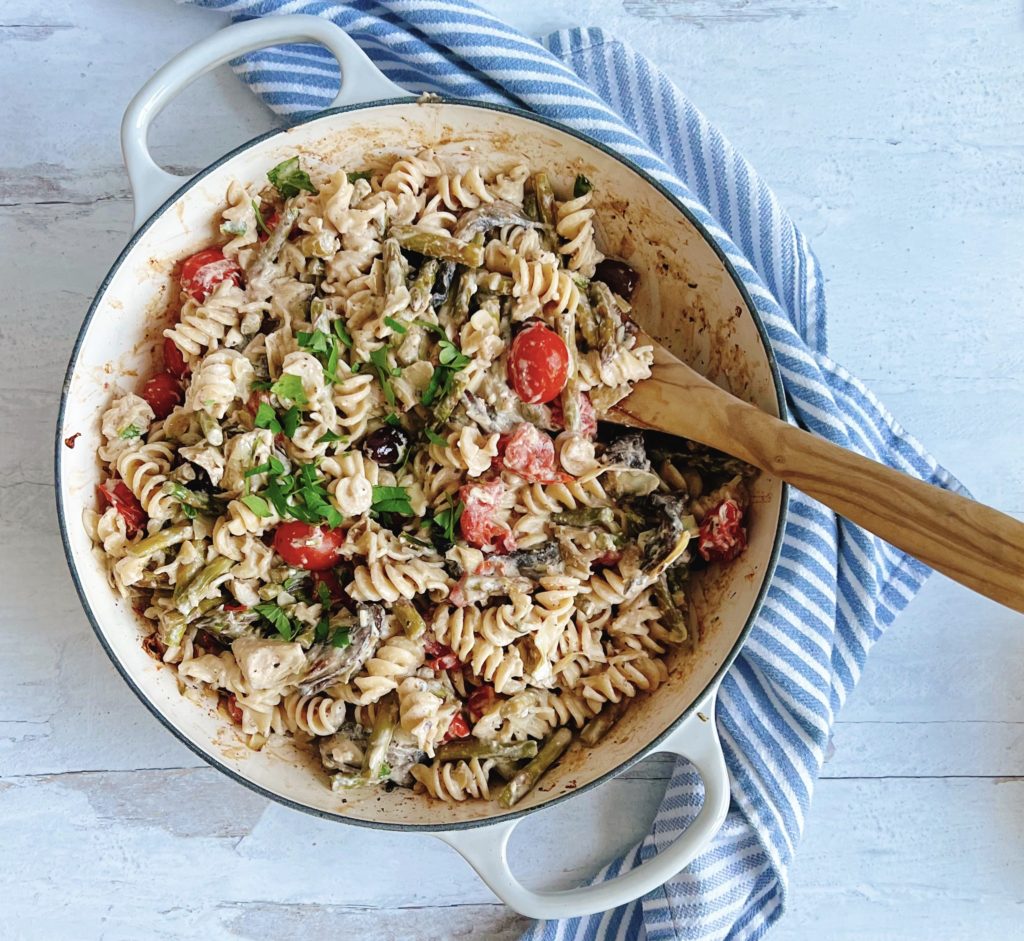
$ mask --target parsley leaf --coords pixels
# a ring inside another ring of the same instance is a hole
[[[387,360],[387,348],[382,346],[370,352],[370,362],[366,364],[376,376],[381,385],[386,400],[390,406],[395,407],[397,399],[389,378],[401,375],[401,369],[397,367],[391,367]]]
[[[255,606],[254,610],[267,620],[284,640],[291,641],[296,632],[295,626],[289,617],[278,605],[271,603],[264,603]]]
[[[447,447],[447,439],[429,427],[424,427],[424,434],[430,443],[443,447]]]
[[[348,332],[344,323],[340,319],[333,321],[332,327],[334,332],[345,346],[351,349],[354,345],[352,337]]]
[[[268,180],[284,198],[289,198],[297,195],[300,191],[304,190],[317,195],[319,190],[313,185],[307,172],[300,169],[299,156],[295,156],[282,162],[270,170],[267,175]]]
[[[259,391],[269,391],[272,385],[272,380],[255,380],[250,383],[250,390],[254,392]]]
[[[282,431],[282,427],[273,408],[269,403],[261,402],[254,418],[254,423],[256,427],[270,430],[275,434],[280,434]]]
[[[140,437],[141,433],[140,429],[134,424],[128,424],[125,428],[121,429],[118,435],[120,439],[128,440]]]
[[[298,427],[301,422],[301,415],[298,405],[294,405],[281,414],[281,425],[283,432],[289,439],[293,438]]]
[[[401,538],[405,539],[409,542],[420,547],[429,549],[433,549],[433,544],[425,540],[419,538],[407,532],[404,531],[399,534]]]
[[[400,486],[391,487],[373,485],[371,511],[378,513],[394,513],[404,516],[411,517],[415,516],[407,490]]]
[[[330,641],[332,646],[336,648],[343,648],[348,647],[351,643],[351,637],[349,629],[338,628],[334,631]]]
[[[435,369],[427,386],[421,396],[421,403],[426,406],[432,405],[436,400],[444,398],[452,387],[452,383],[455,373],[463,369],[470,364],[471,359],[467,356],[453,343],[442,335],[439,339],[439,364]]]
[[[321,604],[329,608],[331,603],[330,590],[325,582],[319,580],[316,585],[316,593]]]
[[[433,524],[440,529],[449,542],[455,542],[455,531],[466,505],[460,500],[456,500],[453,504],[450,500],[448,507],[435,515],[432,520]]]
[[[271,510],[269,505],[265,499],[257,495],[250,494],[240,498],[242,503],[246,506],[259,518],[264,518],[271,515]]]
[[[346,443],[350,440],[348,436],[339,435],[335,432],[328,430],[321,435],[317,440],[317,443],[334,443],[339,442]]]
[[[407,333],[407,327],[393,318],[389,316],[384,318],[384,322],[394,330],[394,332],[401,335]]]
[[[271,392],[276,395],[279,399],[289,401],[299,406],[307,404],[308,402],[300,377],[293,374],[283,373],[279,379],[271,386]]]
[[[280,459],[272,455],[266,463],[252,467],[244,473],[244,478],[250,478],[262,474],[268,473],[277,476],[284,473],[284,466]]]
[[[372,170],[364,170],[362,171],[356,171],[348,172],[347,178],[350,183],[354,183],[358,180],[369,180],[372,176]]]
[[[379,778],[383,779],[389,777],[392,772],[392,767],[386,762],[382,762],[379,772]]]
[[[456,345],[446,338],[440,338],[439,343],[440,350],[439,357],[440,364],[456,371],[461,370],[470,364],[471,360],[468,356],[464,355]]]
[[[298,332],[296,335],[297,342],[300,348],[306,349],[316,354],[327,355],[333,347],[333,339],[318,328],[311,332]]]

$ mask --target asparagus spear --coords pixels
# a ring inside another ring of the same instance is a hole
[[[576,312],[577,319],[581,333],[585,342],[589,348],[596,349],[599,344],[599,329],[597,319],[586,294],[582,291],[579,296],[579,302]]]
[[[512,807],[528,793],[537,783],[543,774],[561,757],[572,741],[572,735],[567,728],[560,728],[547,740],[534,759],[508,782],[499,795],[499,804],[506,809]]]
[[[204,436],[209,443],[214,446],[219,446],[223,444],[223,432],[220,425],[216,419],[203,410],[199,410],[197,414],[199,424]]]
[[[425,621],[409,600],[401,599],[392,604],[392,611],[407,637],[413,640],[419,639],[426,631]]]
[[[578,372],[578,352],[576,342],[576,315],[574,309],[570,308],[558,315],[556,324],[558,335],[562,340],[568,352],[567,377],[561,393],[561,400],[565,430],[571,432],[579,432],[582,428],[582,421]]]
[[[446,422],[468,386],[470,377],[466,371],[462,370],[453,376],[449,390],[434,408],[435,419],[439,422]]]
[[[538,751],[537,743],[531,740],[515,743],[505,743],[485,741],[473,739],[462,739],[448,742],[440,746],[435,753],[439,761],[497,758],[513,761],[536,757]]]
[[[398,244],[402,247],[430,257],[459,263],[471,268],[478,268],[483,264],[484,254],[483,247],[450,237],[427,231],[408,225],[392,225],[389,231],[389,236],[397,240]]]
[[[179,583],[176,587],[172,596],[175,606],[180,613],[187,615],[193,611],[218,579],[226,575],[235,563],[232,559],[219,556],[203,568],[193,577],[183,584]]]
[[[585,725],[580,734],[581,741],[589,746],[595,746],[621,717],[625,711],[629,701],[623,698],[619,703],[610,703],[605,706],[598,715],[593,718]]]
[[[538,217],[545,226],[551,229],[555,227],[557,216],[555,198],[550,180],[545,171],[539,171],[533,175],[533,188],[537,206]]]
[[[182,542],[190,536],[192,530],[190,524],[178,524],[167,528],[147,537],[128,548],[128,554],[137,558],[145,557],[155,552],[165,549]]]
[[[595,281],[590,284],[590,299],[593,305],[593,312],[597,320],[598,328],[597,346],[601,349],[603,355],[613,349],[616,341],[617,327],[621,325],[622,319],[611,291],[603,282]]]
[[[559,525],[578,526],[604,526],[609,527],[615,524],[616,517],[614,509],[610,507],[581,507],[573,510],[569,510],[554,514],[550,518],[552,523]]]
[[[688,630],[683,612],[678,602],[673,596],[669,589],[666,576],[662,575],[653,585],[654,595],[663,617],[663,623],[668,630],[671,642],[676,643],[684,643],[688,638]]]
[[[416,276],[409,285],[410,301],[410,309],[415,315],[424,312],[429,304],[432,290],[440,268],[440,262],[434,258],[428,258],[422,264]]]
[[[401,252],[401,248],[397,240],[393,238],[388,238],[383,242],[382,257],[384,272],[384,285],[386,298],[390,301],[398,291],[405,287],[405,276],[406,264]]]
[[[364,758],[363,774],[369,782],[377,780],[383,765],[397,725],[397,706],[393,701],[379,706]]]
[[[205,515],[219,516],[225,511],[221,501],[217,500],[207,493],[199,491],[193,491],[176,481],[165,481],[162,487],[162,491],[180,502],[201,512]]]
[[[185,629],[188,623],[195,618],[203,615],[221,604],[221,598],[215,597],[202,600],[195,610],[188,615],[176,611],[167,613],[162,617],[158,633],[160,640],[168,647],[178,646],[183,638]]]
[[[298,218],[299,212],[297,208],[291,207],[282,213],[280,220],[268,238],[263,244],[248,270],[249,283],[261,280],[287,240]]]

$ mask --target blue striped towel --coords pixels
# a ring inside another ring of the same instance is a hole
[[[790,407],[800,424],[818,435],[929,481],[962,491],[962,487],[911,438],[863,385],[826,356],[826,311],[821,270],[805,239],[761,178],[680,91],[649,61],[598,28],[558,31],[538,43],[470,3],[444,0],[388,0],[332,3],[319,0],[185,0],[247,18],[284,12],[327,15],[351,34],[389,78],[413,92],[427,91],[526,108],[596,138],[642,167],[676,195],[703,223],[742,277],[768,332],[784,381]],[[664,887],[629,905],[602,915],[533,925],[526,939],[744,939],[761,937],[784,911],[789,870],[838,710],[855,684],[874,642],[914,595],[930,570],[797,492],[793,492],[778,571],[749,639],[721,687],[717,718],[733,786],[728,820],[710,848]],[[338,89],[338,69],[328,52],[313,46],[297,46],[258,51],[233,64],[237,73],[275,112],[298,117],[328,106]],[[643,843],[596,875],[598,881],[615,875],[666,847],[697,813],[703,789],[691,765],[680,759],[652,831]]]

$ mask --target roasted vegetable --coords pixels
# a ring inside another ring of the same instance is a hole
[[[571,744],[572,736],[568,729],[562,727],[557,730],[545,743],[534,759],[508,782],[499,795],[499,804],[505,808],[510,808],[523,798],[537,783],[541,777],[562,755]]]
[[[336,647],[329,643],[321,644],[311,648],[307,654],[311,669],[298,687],[302,695],[312,695],[333,684],[347,682],[363,665],[377,645],[384,620],[384,609],[378,604],[360,604],[357,608],[357,616],[354,622],[346,612],[342,612],[331,619],[331,630],[345,629],[349,631],[350,644],[344,647]]]
[[[454,238],[408,225],[392,225],[389,230],[389,236],[395,239],[402,247],[430,257],[458,263],[471,268],[478,268],[483,264],[484,252],[483,247]]]

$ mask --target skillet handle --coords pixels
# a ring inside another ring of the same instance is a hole
[[[494,893],[515,911],[532,918],[555,919],[575,917],[603,911],[628,903],[659,887],[687,866],[712,840],[725,821],[730,799],[729,779],[714,717],[717,686],[696,708],[692,714],[655,750],[674,752],[687,758],[695,765],[704,782],[705,792],[703,804],[696,818],[675,842],[656,856],[631,870],[608,881],[566,890],[534,891],[524,886],[511,872],[507,858],[508,841],[519,820],[435,834],[462,855]]]
[[[341,88],[331,107],[339,107],[390,97],[407,96],[408,92],[386,79],[351,37],[329,20],[313,15],[286,15],[260,18],[231,25],[191,46],[170,60],[149,79],[128,105],[121,126],[122,151],[134,199],[133,230],[137,230],[148,217],[189,179],[165,171],[152,159],[147,141],[150,124],[171,99],[200,76],[247,52],[280,43],[313,42],[325,46],[337,59],[342,75]]]

